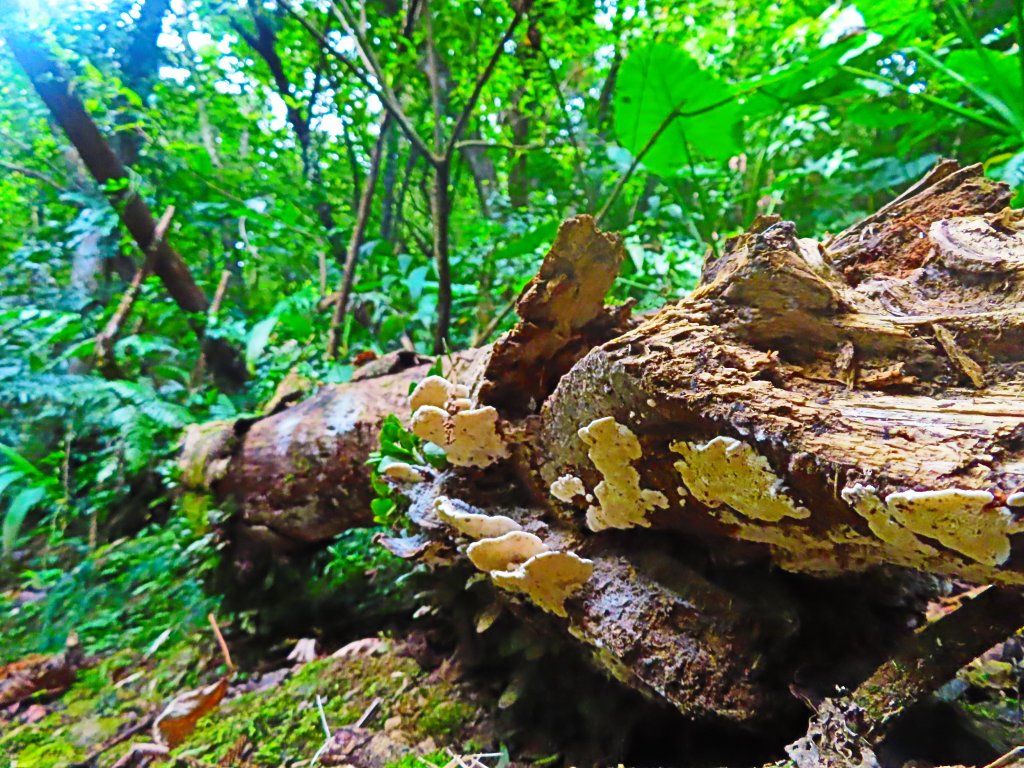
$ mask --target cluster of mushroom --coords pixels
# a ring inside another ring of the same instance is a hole
[[[593,562],[572,552],[552,550],[538,536],[523,530],[521,525],[507,516],[490,516],[460,508],[460,502],[441,496],[435,502],[434,510],[439,519],[474,541],[466,549],[467,556],[476,567],[489,575],[493,583],[502,588],[524,594],[539,607],[558,616],[567,617],[565,601],[582,587],[593,573]]]
[[[411,424],[412,432],[419,437],[441,447],[452,465],[462,467],[485,467],[508,456],[508,449],[498,432],[498,413],[492,406],[474,407],[467,387],[449,381],[441,376],[433,375],[422,380],[410,395],[410,404],[414,411]]]

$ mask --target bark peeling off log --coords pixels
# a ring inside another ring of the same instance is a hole
[[[479,383],[479,402],[522,415],[535,411],[565,373],[592,347],[615,336],[627,326],[633,302],[616,307],[605,307],[604,299],[617,274],[626,253],[620,236],[598,230],[592,217],[580,215],[564,222],[538,273],[523,290],[515,306],[521,321],[493,345]]]
[[[981,581],[1024,584],[1024,518],[1005,502],[1024,485],[1024,263],[1024,229],[1017,214],[990,210],[1006,201],[1006,188],[983,179],[977,166],[948,173],[922,190],[878,219],[871,253],[856,261],[853,243],[866,231],[860,225],[832,241],[837,252],[798,240],[790,223],[766,219],[729,244],[721,260],[710,265],[694,295],[590,353],[563,378],[542,411],[535,453],[543,487],[568,474],[582,478],[588,490],[604,481],[575,431],[596,419],[613,418],[638,435],[644,459],[639,467],[642,485],[669,498],[668,509],[650,509],[641,524],[770,545],[775,561],[791,570],[833,574],[888,563]],[[965,287],[951,271],[968,259],[989,269]],[[850,285],[835,267],[870,263],[872,278]],[[557,505],[565,519],[581,522],[584,511],[579,503]],[[899,370],[889,387],[882,373]],[[983,370],[986,389],[974,389]]]

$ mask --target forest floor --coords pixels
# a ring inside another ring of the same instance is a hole
[[[205,690],[208,701],[184,706],[194,715],[179,740],[160,759],[192,767],[347,765],[369,768],[407,766],[610,765],[759,765],[783,757],[782,748],[793,733],[762,739],[737,738],[716,727],[687,725],[672,711],[641,700],[584,667],[509,616],[479,616],[462,627],[453,612],[402,610],[380,621],[380,632],[350,620],[342,633],[308,624],[299,632],[257,633],[251,615],[227,612],[204,589],[204,576],[191,559],[197,550],[172,532],[151,532],[96,550],[63,576],[50,579],[45,568],[6,574],[0,587],[0,765],[21,768],[142,765],[168,736],[156,723],[171,703],[188,691]],[[1021,686],[1024,681],[1024,645],[1013,639],[973,663],[946,686],[912,739],[934,742],[934,764],[979,764],[1024,742]],[[81,637],[82,660],[49,680],[53,690],[18,697],[16,689],[40,667],[60,673],[65,657],[57,647],[72,629]],[[230,669],[206,615],[217,610],[235,670]],[[227,681],[219,702],[207,695],[222,679]],[[889,764],[903,765],[896,749]],[[949,607],[935,603],[935,617]]]

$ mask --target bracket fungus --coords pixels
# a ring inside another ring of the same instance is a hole
[[[570,552],[548,551],[539,553],[512,570],[492,571],[490,575],[495,584],[503,588],[524,593],[539,607],[560,617],[566,617],[565,601],[582,587],[593,573],[593,562]]]
[[[548,547],[534,534],[519,530],[509,532],[497,537],[482,539],[469,545],[466,552],[470,560],[478,569],[489,572],[510,570],[520,565],[541,552],[548,551]]]
[[[609,416],[598,419],[578,430],[578,435],[588,447],[588,456],[604,478],[596,487],[594,491],[600,506],[591,505],[587,510],[586,525],[595,532],[611,528],[623,529],[637,526],[650,527],[648,516],[656,508],[668,508],[668,499],[659,491],[641,488],[639,472],[631,464],[643,456],[640,443],[632,431]]]
[[[468,388],[463,385],[454,384],[442,377],[435,374],[422,379],[413,390],[409,397],[410,406],[414,411],[425,405],[443,408],[452,400],[468,398],[469,392]]]
[[[918,538],[922,536],[935,541],[975,562],[990,566],[1002,565],[1009,558],[1011,547],[1009,536],[1024,531],[1024,522],[1016,520],[1008,508],[993,504],[994,494],[983,490],[950,489],[923,491],[906,491],[889,493],[882,502],[873,487],[856,484],[843,490],[841,495],[869,524],[873,532],[881,540],[902,550],[932,557],[940,554],[936,548]]]
[[[570,474],[566,474],[559,477],[551,483],[550,490],[551,495],[557,499],[566,503],[571,503],[576,496],[583,496],[587,493],[583,482],[580,478]]]
[[[459,510],[452,499],[441,496],[434,501],[434,512],[441,521],[449,525],[468,537],[473,539],[496,538],[513,531],[521,531],[520,524],[508,517],[499,515],[490,516],[474,512]]]
[[[419,383],[410,396],[410,405],[415,409],[411,421],[413,434],[442,448],[451,464],[462,467],[485,467],[510,454],[497,429],[498,413],[492,406],[473,408],[465,386],[451,383],[439,376],[429,376]]]
[[[804,519],[810,516],[810,510],[796,504],[786,492],[783,482],[773,471],[766,458],[758,453],[748,444],[726,436],[719,436],[705,443],[677,441],[670,444],[670,449],[683,457],[674,465],[689,490],[697,500],[712,508],[724,505],[749,518],[766,522],[776,522],[787,517]]]
[[[405,462],[400,462],[397,461],[387,464],[380,472],[388,478],[399,482],[412,483],[421,483],[426,479],[424,474],[420,469]]]

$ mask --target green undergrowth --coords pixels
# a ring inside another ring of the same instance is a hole
[[[204,592],[203,581],[217,562],[213,536],[193,532],[184,520],[178,517],[166,526],[150,528],[131,538],[120,539],[91,551],[80,541],[64,540],[53,550],[33,555],[0,592],[0,662],[13,661],[31,652],[55,652],[61,649],[69,632],[76,631],[87,655],[125,649],[143,650],[163,636],[163,641],[178,641],[206,623],[206,615],[218,607],[219,599]]]
[[[92,661],[90,666],[81,670],[71,688],[58,697],[37,699],[33,704],[46,707],[46,715],[36,722],[15,722],[0,726],[0,765],[16,765],[20,768],[50,768],[72,764],[86,758],[92,750],[125,728],[130,727],[151,713],[158,712],[173,697],[204,682],[211,674],[209,659],[217,659],[217,649],[212,639],[195,632],[170,646],[163,646],[159,656],[148,658],[134,650],[119,650]],[[99,764],[113,763],[119,753],[112,749]],[[148,731],[143,731],[135,741],[148,741]]]
[[[39,551],[21,553],[19,562],[0,573],[0,666],[35,653],[58,654],[72,630],[77,633],[88,660],[72,687],[60,696],[30,700],[13,713],[0,710],[0,767],[48,768],[80,762],[107,740],[159,712],[178,694],[209,684],[226,671],[206,616],[215,613],[233,649],[245,646],[243,665],[273,666],[273,652],[251,633],[254,618],[250,613],[232,613],[208,590],[219,559],[217,539],[179,515],[167,524],[91,549],[78,540],[63,539]],[[318,695],[332,730],[355,723],[376,700],[366,727],[393,732],[411,754],[445,756],[440,747],[476,749],[481,715],[461,685],[440,672],[425,672],[398,642],[386,641],[375,653],[314,661],[302,667],[261,675],[245,668],[236,673],[229,695],[176,752],[212,765],[244,737],[253,767],[307,763],[325,739],[316,699]],[[382,611],[412,613],[406,577],[409,567],[372,542],[373,530],[343,534],[315,562],[316,572],[304,586],[306,597],[317,600],[317,594],[350,595],[343,604],[347,614],[373,616]],[[153,740],[148,727],[103,755],[95,765],[111,765],[134,744]]]

